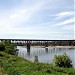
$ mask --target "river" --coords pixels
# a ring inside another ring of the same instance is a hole
[[[34,62],[36,55],[37,57],[39,62],[48,63],[52,63],[54,58],[54,55],[63,55],[61,54],[66,53],[69,57],[70,55],[70,57],[72,61],[73,66],[75,69],[75,48],[49,48],[35,47],[31,47],[29,52],[25,46],[17,46],[17,49],[19,49],[18,54],[19,57],[22,57],[33,62]]]

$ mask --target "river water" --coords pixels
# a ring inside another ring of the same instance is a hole
[[[39,62],[48,63],[52,63],[54,58],[54,55],[63,55],[61,54],[66,53],[69,57],[70,55],[70,57],[72,61],[73,66],[75,69],[75,48],[46,48],[38,47],[34,48],[36,47],[31,47],[29,52],[26,47],[22,46],[17,46],[17,49],[19,49],[18,54],[19,57],[22,57],[33,62],[34,62],[35,58],[36,55],[37,57]]]

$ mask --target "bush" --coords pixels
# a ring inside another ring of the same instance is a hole
[[[14,55],[16,54],[17,49],[15,49],[15,48],[10,46],[6,46],[5,51],[6,53]]]
[[[5,50],[5,46],[2,44],[0,44],[0,51],[4,51]]]
[[[16,44],[11,44],[10,41],[3,41],[1,42],[0,43],[0,51],[3,51],[9,54],[15,55],[18,50],[15,45]]]
[[[72,61],[71,62],[70,57],[65,54],[61,55],[58,56],[56,54],[54,57],[54,65],[59,67],[63,67],[66,68],[64,67],[68,68],[72,67],[72,63],[71,65]]]

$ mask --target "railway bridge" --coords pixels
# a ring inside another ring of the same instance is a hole
[[[49,40],[35,39],[0,39],[0,41],[11,41],[9,42],[14,43],[18,45],[26,45],[28,51],[30,51],[30,49],[31,45],[40,46],[48,47],[50,44],[50,46],[63,45],[63,42],[65,44],[66,42],[66,45],[70,45],[73,46],[71,45],[75,46],[75,40]]]

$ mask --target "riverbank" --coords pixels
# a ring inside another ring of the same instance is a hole
[[[50,46],[47,48],[75,48],[75,46]]]
[[[0,66],[2,62],[2,64],[4,69],[8,75],[75,75],[75,69],[71,68],[66,68],[56,67],[52,65],[48,64],[35,62],[31,62],[25,59],[18,57],[14,55],[12,55],[2,52],[0,52]]]
[[[47,46],[49,47],[41,46],[32,46],[30,47],[41,48],[39,47],[46,48],[75,48],[75,46]]]

